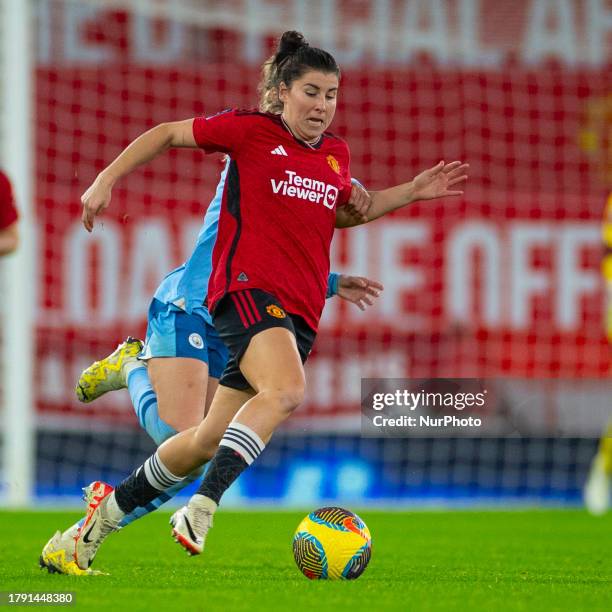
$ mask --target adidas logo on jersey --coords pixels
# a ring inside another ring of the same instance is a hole
[[[237,277],[237,281],[243,282],[247,282],[249,281],[248,277],[244,272],[240,272],[238,276]]]
[[[270,152],[274,155],[288,156],[288,155],[283,146],[281,144]]]

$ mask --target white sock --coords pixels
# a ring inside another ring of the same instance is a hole
[[[224,446],[230,448],[239,454],[249,466],[253,463],[265,448],[265,444],[256,432],[246,425],[233,421],[228,426],[218,446]]]
[[[183,481],[184,477],[174,475],[163,463],[159,455],[159,451],[157,451],[150,458],[146,460],[142,467],[147,481],[153,487],[160,491],[163,491]]]

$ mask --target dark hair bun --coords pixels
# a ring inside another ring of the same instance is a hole
[[[278,48],[275,59],[275,64],[280,64],[283,60],[297,52],[301,48],[310,46],[301,33],[296,31],[285,31],[283,34],[278,44]]]

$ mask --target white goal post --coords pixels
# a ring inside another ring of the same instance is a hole
[[[17,507],[30,505],[33,496],[35,433],[33,395],[32,391],[34,354],[33,343],[36,275],[35,262],[35,240],[32,219],[34,183],[33,147],[31,126],[34,122],[33,108],[33,34],[32,3],[28,0],[0,0],[0,164],[11,179],[20,216],[19,228],[20,244],[16,254],[5,257],[1,263],[2,277],[0,285],[3,305],[2,328],[2,358],[0,370],[2,395],[1,406],[3,440],[1,504]]]

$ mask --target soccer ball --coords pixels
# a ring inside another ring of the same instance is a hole
[[[371,558],[371,537],[368,527],[356,514],[339,507],[324,507],[312,512],[304,518],[297,528],[293,540],[293,552],[297,566],[306,577],[313,580],[318,579],[356,579],[364,572]]]

